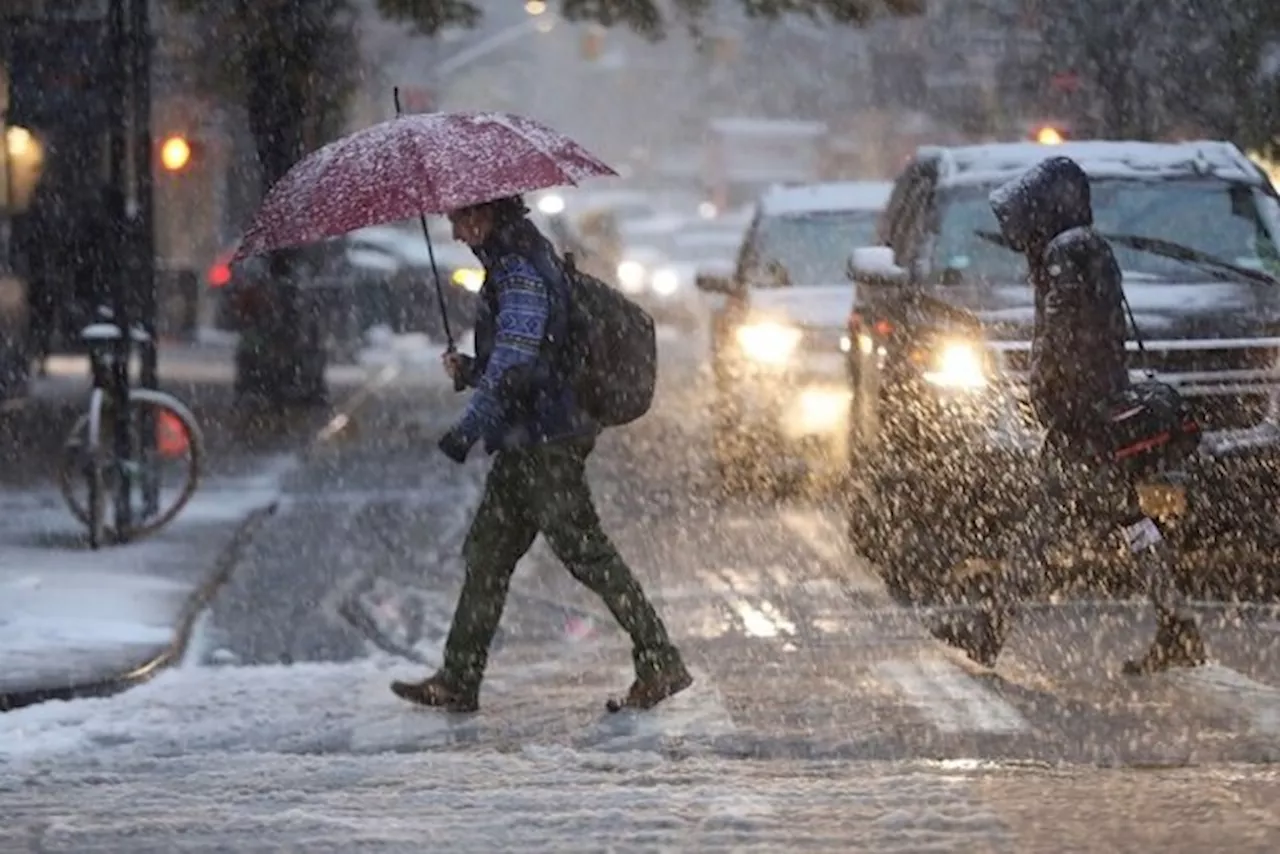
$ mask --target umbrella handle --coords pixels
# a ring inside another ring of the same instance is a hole
[[[467,388],[467,384],[464,378],[460,376],[455,376],[452,378],[453,390],[456,392],[462,392]],[[456,347],[452,341],[447,344],[446,351],[446,355],[456,353]]]
[[[450,324],[442,285],[427,224],[425,214],[420,214],[419,219],[428,251],[438,303],[447,343],[447,352],[456,352],[456,347]]]

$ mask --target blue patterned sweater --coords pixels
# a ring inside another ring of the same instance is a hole
[[[468,444],[484,439],[488,452],[577,436],[592,435],[597,431],[590,418],[576,406],[570,386],[554,367],[552,354],[543,350],[543,339],[550,333],[561,340],[567,321],[567,298],[558,282],[550,282],[530,260],[499,245],[476,249],[476,255],[485,266],[486,278],[480,292],[476,326],[476,357],[469,383],[475,390],[457,429]],[[515,370],[527,378],[521,400],[512,400],[511,371]]]

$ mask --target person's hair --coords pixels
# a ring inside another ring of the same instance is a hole
[[[501,226],[524,219],[531,210],[525,205],[522,196],[514,195],[472,205],[461,210],[487,211],[492,215],[495,226]]]

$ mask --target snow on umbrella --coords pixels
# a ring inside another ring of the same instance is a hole
[[[356,132],[327,145],[299,161],[270,190],[237,248],[233,260],[339,235],[371,225],[419,217],[430,253],[431,243],[424,214],[445,213],[463,207],[549,187],[573,184],[592,176],[615,176],[616,172],[567,137],[527,117],[502,112],[468,112],[401,115],[397,89],[395,118]],[[455,349],[439,276],[431,251],[432,270],[449,352]]]
[[[236,259],[343,234],[363,227],[435,213],[441,214],[474,204],[554,186],[575,185],[585,178],[618,174],[569,138],[531,119],[513,114],[492,111],[400,115],[330,143],[300,161],[272,187],[237,249]]]

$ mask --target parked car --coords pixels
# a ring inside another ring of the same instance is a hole
[[[470,250],[453,242],[446,226],[434,226],[430,253],[418,223],[368,227],[307,248],[312,273],[302,278],[309,310],[319,316],[326,348],[337,358],[349,358],[372,326],[387,326],[395,333],[422,332],[443,340],[443,324],[431,266],[432,253],[444,290],[444,302],[455,335],[474,326],[476,296],[485,274]],[[261,311],[271,295],[265,258],[248,258],[232,266],[229,262],[235,250],[234,244],[222,252],[206,274],[206,282],[215,296],[215,326],[228,331],[239,331],[254,312]]]
[[[1002,244],[988,192],[1046,157],[1049,151],[1032,143],[921,149],[897,179],[878,234],[883,245],[855,249],[849,264],[857,293],[845,344],[852,395],[850,537],[918,595],[930,594],[963,560],[998,557],[1007,544],[1003,535],[1024,513],[1026,489],[1038,479],[1031,467],[1042,433],[1029,412],[1026,383],[1035,304],[1022,255]],[[1136,378],[1151,370],[1190,400],[1205,431],[1202,453],[1180,482],[1161,477],[1141,489],[1148,508],[1168,519],[1185,547],[1212,546],[1234,536],[1248,542],[1272,541],[1275,533],[1280,335],[1280,199],[1262,171],[1234,146],[1220,141],[1168,144],[1092,141],[1055,146],[1051,154],[1073,157],[1091,177],[1095,226],[1112,244],[1124,275],[1125,290],[1145,340],[1145,354],[1130,340],[1130,370]]]
[[[452,239],[446,224],[432,229],[430,251],[418,222],[409,225],[379,226],[362,229],[347,235],[348,257],[357,269],[370,270],[374,264],[362,264],[362,257],[351,253],[382,252],[394,257],[396,266],[383,281],[385,308],[370,317],[371,321],[385,323],[396,333],[423,332],[436,339],[443,340],[443,328],[432,266],[432,257],[443,287],[444,303],[454,333],[473,328],[476,315],[476,294],[484,281],[484,271],[472,252]]]
[[[711,313],[710,345],[714,378],[713,451],[717,474],[728,485],[751,483],[754,468],[800,458],[810,472],[821,475],[844,473],[849,395],[840,344],[854,296],[845,272],[849,245],[874,239],[877,215],[889,197],[889,184],[875,182],[837,182],[773,189],[760,199],[730,277],[698,276],[697,287],[725,298]]]

